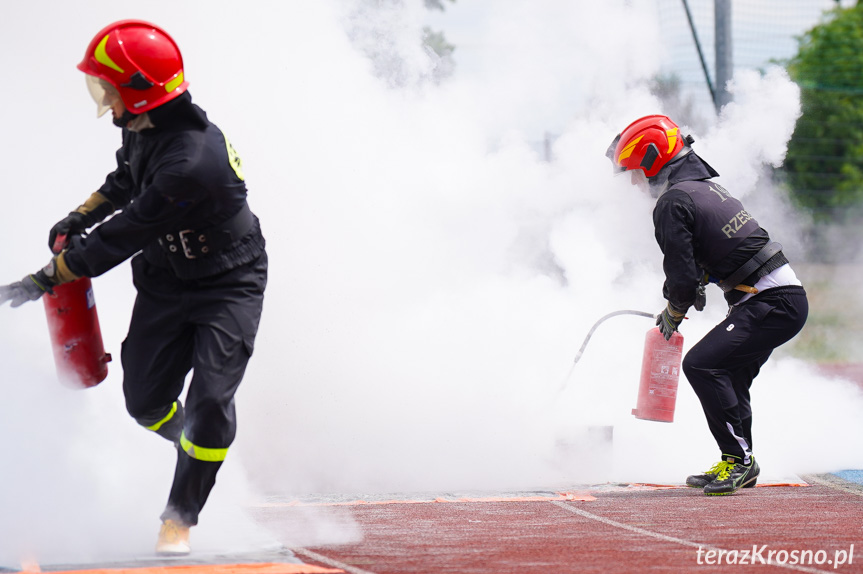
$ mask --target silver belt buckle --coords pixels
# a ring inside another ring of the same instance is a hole
[[[179,237],[180,241],[184,254],[187,259],[195,259],[196,257],[192,252],[188,244],[188,235],[194,233],[194,230],[189,229],[178,232]]]

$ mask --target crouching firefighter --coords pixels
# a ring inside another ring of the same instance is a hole
[[[177,445],[178,460],[156,548],[159,554],[187,554],[190,550],[188,528],[196,524],[236,431],[234,396],[251,355],[260,318],[267,275],[265,244],[257,217],[249,210],[240,159],[219,129],[191,99],[179,49],[169,35],[155,25],[127,19],[105,27],[92,40],[78,68],[83,71],[100,116],[111,109],[114,124],[122,128],[122,146],[116,154],[117,167],[94,194],[50,230],[49,247],[60,234],[72,238],[68,246],[40,270],[11,285],[0,287],[0,303],[10,300],[13,307],[37,299],[57,285],[85,276],[96,277],[130,258],[137,295],[127,337],[122,346],[123,386],[127,410],[139,424]],[[179,400],[188,372],[193,371],[184,406]]]
[[[732,494],[742,487],[755,487],[760,470],[753,455],[751,384],[775,348],[790,340],[802,329],[808,314],[807,296],[781,247],[730,192],[711,180],[719,174],[690,148],[695,139],[682,133],[672,119],[658,114],[636,120],[614,139],[607,152],[616,172],[630,172],[632,182],[657,199],[653,214],[656,239],[663,254],[664,283],[662,293],[668,304],[657,317],[657,324],[667,340],[678,329],[690,306],[701,312],[706,302],[705,287],[708,282],[718,283],[730,308],[727,317],[691,348],[683,360],[682,369],[700,401],[710,430],[718,445],[722,459],[706,472],[687,477],[686,484],[712,495]]]

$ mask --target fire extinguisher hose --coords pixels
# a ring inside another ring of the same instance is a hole
[[[613,317],[621,315],[633,315],[651,318],[655,320],[657,316],[656,314],[634,310],[619,310],[610,313],[602,317],[591,327],[575,357],[569,372],[564,379],[560,388],[561,392],[565,387],[568,380],[575,366],[582,356],[588,343],[596,329],[605,321]]]
[[[591,328],[584,340],[574,359],[573,364],[577,363],[583,354],[586,347],[595,330],[606,320],[619,315],[634,315],[657,319],[655,314],[634,310],[619,310],[608,314],[599,319]]]

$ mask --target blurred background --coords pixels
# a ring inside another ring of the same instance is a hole
[[[726,85],[738,73],[753,70],[762,72],[772,65],[782,66],[801,89],[801,115],[790,138],[786,159],[770,172],[770,180],[788,196],[802,221],[800,232],[805,236],[796,255],[798,269],[816,303],[805,332],[790,345],[796,355],[834,364],[829,367],[863,377],[863,370],[852,364],[863,360],[860,342],[863,331],[859,306],[848,292],[857,290],[863,276],[859,266],[863,211],[863,76],[859,71],[863,62],[863,14],[854,0],[759,0],[740,2],[717,0],[657,0],[625,3],[646,6],[646,17],[656,17],[661,36],[649,39],[662,45],[662,56],[655,74],[632,80],[644,83],[660,101],[664,112],[683,124],[704,130],[721,112],[722,106],[734,100]],[[447,61],[446,73],[472,73],[481,67],[483,55],[493,47],[478,43],[475,28],[481,3],[462,0],[427,0],[426,5],[431,12],[426,42]],[[552,144],[562,128],[550,121],[544,132],[533,143],[551,161]],[[618,38],[608,35],[607,42],[619,42]],[[583,14],[589,17],[590,7],[585,4]],[[502,42],[494,51],[508,49]]]

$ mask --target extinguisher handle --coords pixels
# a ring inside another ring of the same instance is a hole
[[[52,247],[52,251],[54,254],[58,254],[69,245],[69,240],[67,234],[58,234],[55,239],[54,243]]]

